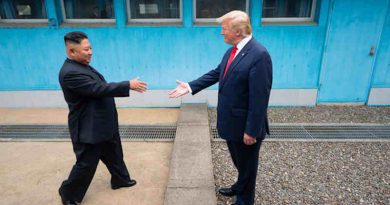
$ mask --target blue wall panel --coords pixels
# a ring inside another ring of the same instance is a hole
[[[114,27],[72,28],[67,27],[51,28],[46,27],[36,28],[0,28],[0,90],[24,90],[59,89],[57,77],[59,69],[65,58],[65,51],[63,43],[63,35],[69,31],[80,30],[88,34],[93,47],[93,57],[91,65],[103,73],[109,81],[127,80],[137,76],[148,82],[151,89],[170,89],[176,86],[175,80],[180,79],[184,81],[192,80],[216,66],[229,45],[225,44],[218,25],[212,26],[199,26],[189,23],[192,18],[192,0],[183,0],[184,7],[183,14],[183,26],[124,26],[124,15],[118,15],[119,20]],[[296,89],[305,88],[317,88],[326,28],[329,0],[322,0],[319,6],[321,10],[318,24],[308,25],[260,25],[260,19],[254,19],[253,31],[255,38],[267,47],[273,59],[274,67],[274,88]],[[250,16],[260,17],[261,10],[257,7],[251,10],[257,13]],[[252,5],[261,7],[261,0],[253,0]],[[121,4],[122,1],[115,1],[115,5]]]
[[[0,35],[5,37],[0,40],[1,47],[0,66],[2,74],[0,78],[0,89],[5,90],[58,89],[58,71],[65,58],[65,49],[63,43],[63,34],[73,30],[82,30],[88,34],[93,48],[93,58],[91,65],[95,67],[105,75],[107,79],[113,81],[130,79],[132,77],[139,76],[150,84],[151,89],[158,89],[171,88],[175,86],[175,79],[189,80],[203,73],[217,65],[227,46],[219,34],[220,28],[194,28],[188,29],[172,27],[128,27],[125,29],[119,30],[115,28],[81,28],[75,29],[67,28],[55,30],[45,28],[37,29],[0,29]]]
[[[381,38],[380,45],[378,50],[376,63],[372,87],[382,88],[385,87],[390,87],[390,2],[387,11],[387,16],[384,24],[382,33]]]
[[[324,29],[318,26],[283,27],[279,26],[270,26],[255,30],[255,35],[268,49],[273,59],[274,71],[274,79],[273,88],[316,88],[317,86],[320,64],[321,64]]]
[[[321,86],[318,96],[318,102],[366,102],[370,88],[375,59],[375,56],[369,55],[370,49],[378,45],[387,10],[388,2],[387,0],[378,1],[374,0],[333,0],[333,10],[331,14],[329,26],[329,32],[327,36],[327,46],[324,56],[324,62],[322,66],[321,81]],[[356,6],[351,10],[351,5]]]
[[[5,37],[0,40],[1,50],[0,63],[1,73],[6,74],[0,77],[0,90],[31,89],[58,89],[56,74],[65,56],[65,51],[63,43],[63,36],[66,32],[74,30],[82,30],[88,34],[93,47],[93,59],[91,64],[101,71],[111,80],[117,80],[129,78],[137,74],[150,83],[151,88],[157,89],[170,88],[176,78],[190,80],[216,66],[219,62],[224,52],[229,46],[223,42],[219,27],[197,27],[193,28],[159,27],[127,27],[126,29],[106,28],[92,28],[76,29],[64,28],[56,30],[44,28],[36,29],[0,29],[0,36]],[[312,88],[316,87],[322,52],[321,48],[323,43],[322,37],[324,31],[315,26],[289,27],[280,27],[271,26],[254,29],[254,36],[268,48],[273,59],[274,64],[275,88]]]

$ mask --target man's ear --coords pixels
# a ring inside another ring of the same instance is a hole
[[[66,52],[69,57],[73,57],[75,53],[75,49],[72,47],[70,46],[66,48]]]
[[[240,37],[241,35],[241,30],[238,29],[235,33],[236,38],[237,37]]]
[[[76,48],[75,50],[75,48],[76,46],[72,44],[68,46],[69,52],[74,53],[75,53]]]

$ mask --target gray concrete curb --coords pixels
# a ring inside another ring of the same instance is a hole
[[[164,205],[215,205],[217,201],[215,193],[215,187],[211,152],[210,131],[208,119],[207,104],[182,104],[177,126],[176,137],[174,143],[170,165],[170,171],[167,189],[165,195]]]

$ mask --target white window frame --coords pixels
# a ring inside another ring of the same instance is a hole
[[[310,15],[310,17],[280,17],[266,18],[260,17],[262,18],[261,21],[263,23],[287,23],[291,22],[295,23],[306,22],[314,22],[315,12],[316,10],[317,0],[313,0]],[[263,10],[263,4],[261,9]]]
[[[2,19],[0,16],[0,23],[27,23],[31,24],[36,23],[48,23],[48,19],[48,14],[45,2],[44,0],[43,3],[46,12],[46,16],[47,18],[43,19]]]
[[[197,14],[196,6],[196,2],[198,1],[194,0],[193,1],[193,19],[194,23],[213,23],[217,24],[216,18],[196,18],[196,12]],[[246,0],[245,12],[249,15],[249,0]]]
[[[61,0],[61,7],[63,19],[65,23],[114,23],[116,22],[116,18],[110,19],[68,19],[66,16],[64,0]],[[116,13],[114,6],[114,0],[113,1],[114,16],[115,18],[115,11]]]
[[[1,19],[0,17],[0,23],[27,23],[31,24],[36,23],[48,23],[48,19]]]
[[[179,0],[179,18],[145,18],[139,19],[135,18],[131,18],[130,0],[126,0],[127,15],[128,17],[127,19],[129,23],[139,23],[143,24],[152,23],[181,23],[183,18],[183,6],[182,1],[184,0]]]

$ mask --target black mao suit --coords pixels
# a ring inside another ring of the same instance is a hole
[[[74,152],[77,160],[71,171],[68,179],[63,182],[59,190],[61,195],[67,199],[81,202],[95,173],[99,160],[103,161],[112,175],[111,180],[111,184],[120,185],[129,181],[130,177],[124,161],[118,127],[118,120],[117,111],[115,106],[114,97],[122,97],[129,96],[129,81],[114,83],[107,83],[102,75],[89,65],[82,64],[70,59],[66,59],[59,73],[59,80],[64,96],[69,108],[68,123]]]
[[[230,55],[232,48],[228,49],[221,62],[216,69],[210,71],[201,77],[189,83],[193,95],[201,90],[219,82],[217,115],[217,127],[219,135],[226,140],[232,160],[238,171],[238,178],[236,183],[230,188],[237,193],[237,204],[241,204],[250,205],[254,203],[255,187],[257,172],[260,145],[265,136],[269,131],[268,127],[267,110],[270,93],[272,85],[272,62],[269,54],[265,48],[253,38],[242,48],[242,49],[236,56],[229,67],[225,77],[223,77],[224,70]],[[249,146],[243,143],[243,137],[244,133],[257,138],[257,143]]]

